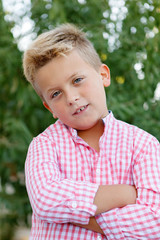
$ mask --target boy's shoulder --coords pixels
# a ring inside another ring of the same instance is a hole
[[[120,142],[120,145],[125,146],[126,148],[130,147],[131,150],[132,148],[133,158],[134,159],[140,159],[141,154],[145,153],[146,151],[152,147],[154,149],[160,148],[160,144],[158,140],[152,135],[146,131],[136,126],[125,122],[120,120],[115,119],[115,123],[117,130],[116,135],[118,131],[118,142]]]
[[[34,136],[34,141],[39,141],[41,140],[46,141],[44,140],[49,141],[57,141],[59,139],[66,139],[67,136],[68,138],[68,130],[67,126],[66,126],[59,120],[57,120],[57,121],[49,126],[41,133],[35,137]]]
[[[114,124],[116,127],[117,131],[125,137],[126,136],[130,136],[133,140],[133,142],[146,141],[146,143],[152,141],[157,141],[158,143],[158,140],[152,135],[148,132],[140,128],[139,127],[132,124],[130,124],[124,121],[117,119],[113,116],[114,120]]]

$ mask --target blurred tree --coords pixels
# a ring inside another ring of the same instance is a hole
[[[38,134],[40,130],[44,129],[46,123],[51,122],[51,117],[47,110],[45,116],[42,110],[42,106],[41,102],[30,85],[24,80],[22,68],[22,54],[18,49],[12,34],[11,30],[15,24],[14,22],[5,22],[5,13],[2,7],[2,1],[0,1],[0,31],[1,32],[0,43],[0,99],[0,174],[0,239],[9,240],[12,235],[12,229],[14,225],[21,222],[26,224],[28,220],[28,215],[31,210],[25,188],[24,169],[24,164],[25,158],[29,144],[34,135]],[[45,118],[42,124],[39,120],[40,118]],[[47,116],[49,120],[47,120]]]
[[[4,20],[4,13],[2,9],[2,3],[0,0],[0,30],[1,34],[0,41],[0,90],[1,105],[0,114],[0,183],[0,232],[0,239],[7,240],[12,236],[12,227],[17,221],[26,219],[29,209],[28,199],[24,185],[24,176],[23,172],[24,164],[24,154],[26,154],[27,146],[32,138],[31,134],[27,128],[24,121],[22,107],[24,99],[20,91],[18,93],[17,89],[22,89],[24,92],[25,82],[20,79],[23,78],[21,67],[21,54],[17,48],[12,35],[10,31],[14,24],[13,22],[7,24]]]
[[[160,101],[155,100],[155,92],[157,85],[160,80],[159,74],[160,58],[159,51],[160,53],[160,3],[158,0],[154,1],[148,0],[134,1],[126,0],[125,5],[127,9],[126,17],[123,22],[122,29],[119,33],[119,37],[118,41],[119,45],[115,50],[110,53],[107,63],[110,67],[112,76],[112,85],[108,92],[111,108],[119,118],[123,120],[138,126],[144,129],[160,139]],[[117,33],[116,22],[114,22],[114,28]]]
[[[84,29],[97,50],[103,62],[107,64],[111,71],[111,76],[112,82],[110,87],[106,89],[108,105],[113,111],[118,118],[138,126],[146,130],[155,136],[160,140],[160,115],[159,111],[160,107],[160,101],[155,99],[154,95],[157,84],[160,82],[159,74],[160,56],[160,4],[159,0],[137,0],[133,1],[129,0],[112,0],[108,1],[104,0],[73,0],[69,1],[61,0],[31,0],[30,16],[34,23],[34,27],[33,31],[38,34],[53,28],[59,24],[67,22],[73,23]],[[54,121],[51,114],[43,108],[41,101],[32,88],[24,79],[21,64],[22,53],[17,47],[16,42],[11,33],[11,30],[16,23],[5,21],[6,14],[3,9],[1,0],[0,1],[0,30],[1,34],[0,41],[0,61],[4,64],[0,64],[0,92],[1,100],[0,123],[0,174],[1,178],[0,199],[0,207],[3,211],[0,214],[0,220],[6,228],[10,228],[15,222],[19,223],[22,222],[27,223],[28,216],[31,211],[25,188],[24,177],[24,164],[28,146],[32,138],[43,130]],[[4,240],[10,240],[9,235],[5,237],[1,231],[0,236]]]
[[[67,1],[63,0],[45,1],[31,0],[32,4],[31,9],[32,14],[31,17],[35,24],[34,30],[38,35],[43,32],[51,29],[60,24],[67,22],[75,24],[87,32],[88,36],[99,52],[107,52],[107,48],[106,43],[103,38],[103,33],[106,28],[105,22],[106,24],[105,18],[104,20],[103,14],[106,10],[111,11],[107,0],[86,0],[88,1],[82,0],[78,1],[78,0]]]

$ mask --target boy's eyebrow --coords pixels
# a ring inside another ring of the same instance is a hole
[[[76,75],[82,75],[82,73],[80,72],[74,72],[72,75],[67,77],[66,80],[67,81],[68,81],[75,78],[76,77],[78,76]],[[48,89],[47,92],[47,93],[54,90],[58,88],[59,87],[55,86],[53,87]]]
[[[80,72],[74,72],[72,75],[67,78],[67,80],[73,79],[74,78],[78,76],[76,75],[82,75],[82,73]]]

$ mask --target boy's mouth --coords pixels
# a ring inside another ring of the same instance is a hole
[[[87,108],[89,104],[86,105],[81,107],[76,110],[73,115],[76,115],[82,112]]]

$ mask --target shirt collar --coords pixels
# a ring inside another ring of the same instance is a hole
[[[105,125],[106,125],[106,121],[112,116],[113,116],[113,115],[112,111],[109,110],[107,115],[103,118],[102,119]]]
[[[74,140],[78,139],[79,137],[77,133],[77,130],[70,127],[62,123],[67,129]],[[105,127],[106,130],[106,126],[108,125],[108,122],[111,121],[109,120],[113,118],[113,114],[112,111],[109,110],[107,115],[103,118],[102,119],[104,123]]]

